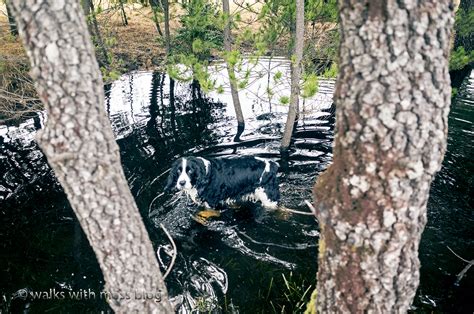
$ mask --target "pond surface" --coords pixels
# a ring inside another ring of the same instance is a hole
[[[202,311],[251,313],[302,312],[315,284],[318,231],[317,223],[313,217],[279,212],[268,212],[257,206],[247,205],[226,211],[204,226],[191,219],[197,208],[183,196],[162,194],[167,172],[173,160],[184,155],[215,156],[250,155],[272,159],[280,163],[280,187],[283,204],[290,208],[308,212],[303,200],[311,200],[311,189],[316,177],[331,162],[334,119],[334,109],[332,105],[333,81],[321,80],[318,95],[301,103],[302,112],[289,159],[282,160],[279,154],[279,142],[286,118],[287,106],[280,105],[280,97],[289,95],[289,61],[279,58],[260,60],[256,65],[244,64],[253,68],[249,87],[239,93],[247,125],[238,142],[233,140],[238,130],[228,86],[222,94],[202,92],[196,85],[176,82],[161,73],[141,72],[130,73],[106,88],[106,108],[122,154],[122,161],[128,181],[164,269],[169,265],[171,246],[158,224],[163,223],[178,245],[178,256],[172,272],[166,280],[170,296],[182,312],[189,312],[194,308]],[[98,296],[50,297],[32,300],[21,297],[25,290],[36,292],[62,291],[69,292],[94,291],[97,295],[103,288],[103,278],[94,255],[64,195],[44,157],[34,141],[34,134],[43,126],[44,116],[40,113],[35,117],[14,125],[0,126],[0,218],[1,312],[86,311],[109,310],[107,303]],[[474,270],[470,270],[457,284],[456,275],[467,265],[449,251],[448,247],[466,259],[474,259],[473,165],[474,79],[472,74],[463,83],[451,108],[448,151],[441,171],[433,183],[428,208],[429,219],[420,247],[421,283],[413,310],[425,312],[472,312],[474,308]],[[213,75],[219,85],[227,81],[222,65],[217,63]],[[284,74],[282,80],[275,80],[273,75],[280,71]],[[266,92],[270,84],[271,96]]]

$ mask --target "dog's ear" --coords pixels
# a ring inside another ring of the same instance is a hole
[[[205,162],[201,159],[197,161],[198,167],[196,167],[197,176],[196,177],[196,187],[198,191],[199,192],[203,192],[206,188],[209,182],[210,174],[210,167],[209,165],[206,172],[206,166]]]
[[[175,169],[175,167],[172,167],[170,171],[170,173],[166,181],[166,185],[165,186],[164,191],[170,191],[175,184],[176,186],[177,175]]]

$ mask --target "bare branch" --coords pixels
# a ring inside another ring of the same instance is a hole
[[[172,245],[173,249],[173,253],[171,262],[167,269],[165,274],[163,275],[163,279],[166,279],[169,274],[174,266],[177,255],[177,248],[175,243],[167,229],[166,229],[162,223],[160,223],[160,226],[163,230],[169,239]]]
[[[310,212],[305,212],[292,209],[288,208],[284,206],[280,206],[279,209],[285,211],[297,214],[303,215],[314,216],[314,214]]]

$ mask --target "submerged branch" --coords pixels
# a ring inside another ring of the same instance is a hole
[[[160,226],[163,230],[169,239],[172,245],[173,249],[173,253],[170,265],[168,267],[165,274],[163,275],[163,279],[166,279],[169,274],[174,266],[177,255],[177,247],[173,239],[168,231],[161,222],[160,225]]]

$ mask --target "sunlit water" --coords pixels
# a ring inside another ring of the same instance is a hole
[[[162,194],[167,172],[173,160],[184,155],[215,156],[250,155],[268,158],[280,163],[282,203],[288,207],[307,212],[304,201],[311,199],[311,188],[317,175],[330,163],[334,121],[332,102],[334,81],[321,80],[318,95],[301,102],[302,110],[293,148],[287,163],[279,156],[279,144],[288,108],[280,102],[281,96],[289,96],[289,80],[287,75],[278,81],[273,78],[278,71],[289,74],[289,63],[284,58],[262,59],[252,67],[252,76],[246,89],[239,93],[247,126],[239,142],[234,142],[237,126],[224,68],[217,63],[212,77],[226,88],[223,94],[213,92],[206,94],[193,84],[175,82],[160,73],[136,72],[126,75],[106,88],[106,108],[122,154],[122,161],[129,184],[145,222],[164,271],[170,263],[171,246],[159,224],[163,224],[170,232],[178,247],[176,264],[166,281],[170,295],[182,313],[194,309],[218,312],[302,312],[315,284],[318,230],[317,222],[312,217],[264,210],[258,206],[248,205],[227,210],[204,226],[194,221],[191,216],[199,209],[183,196]],[[43,114],[17,125],[0,127],[0,177],[1,222],[1,292],[4,297],[1,309],[11,311],[30,309],[34,311],[79,310],[77,311],[108,309],[106,302],[98,297],[89,299],[23,300],[20,294],[26,289],[30,291],[79,291],[87,288],[99,293],[103,287],[103,279],[93,253],[44,157],[34,142],[34,135],[44,122]],[[473,312],[473,270],[456,284],[456,276],[466,264],[448,250],[448,246],[466,259],[474,259],[472,145],[473,135],[474,77],[465,80],[453,105],[450,117],[449,145],[443,168],[434,182],[428,207],[429,221],[420,246],[421,284],[414,306],[416,310]]]

